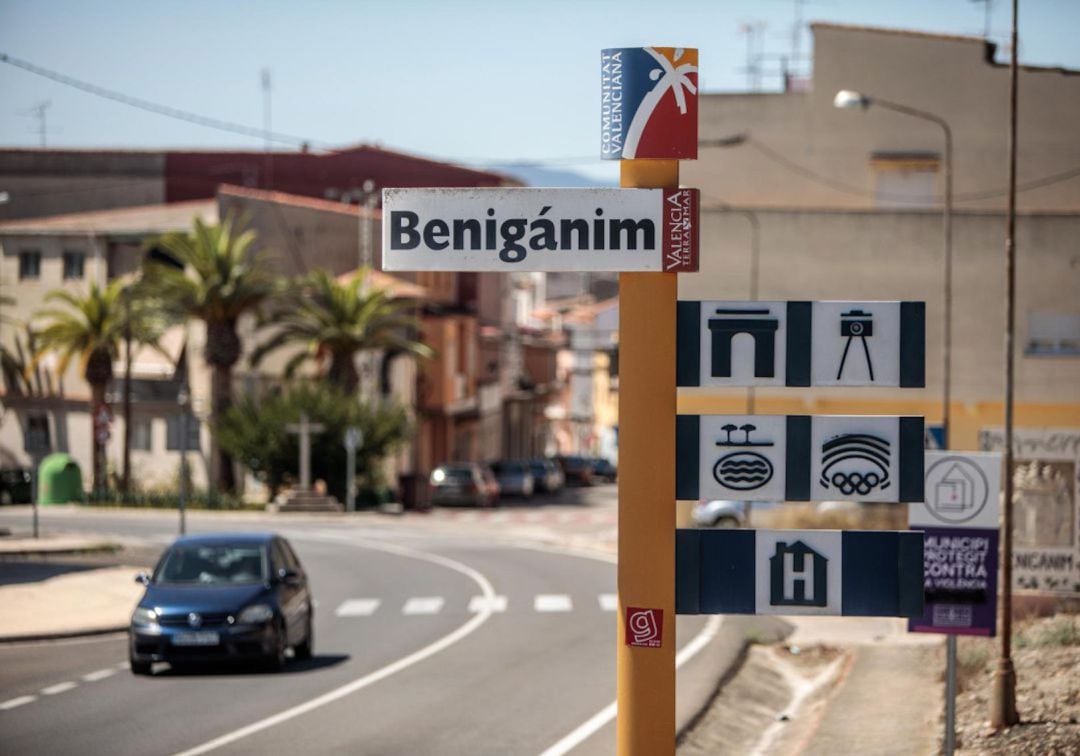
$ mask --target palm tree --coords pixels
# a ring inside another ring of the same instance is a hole
[[[315,361],[330,383],[350,393],[356,390],[359,381],[354,357],[363,351],[376,350],[410,354],[425,358],[433,354],[431,348],[411,337],[417,326],[417,320],[408,312],[415,305],[407,300],[392,298],[388,291],[381,289],[364,290],[365,270],[343,283],[324,270],[317,270],[300,279],[290,288],[263,323],[277,329],[271,338],[253,351],[251,364],[258,364],[267,354],[290,344],[301,344],[306,348],[288,360],[285,369],[285,377],[291,377],[299,366],[309,360]]]
[[[67,290],[55,290],[46,295],[46,301],[59,305],[35,313],[35,320],[43,320],[42,329],[36,332],[35,354],[30,366],[31,371],[46,353],[55,352],[60,356],[56,368],[59,377],[65,373],[72,359],[79,358],[83,376],[91,388],[90,410],[92,419],[96,409],[105,404],[106,389],[113,376],[113,363],[119,358],[120,346],[124,336],[127,313],[124,301],[126,288],[132,284],[122,279],[115,279],[102,288],[94,282],[85,296]],[[133,339],[141,343],[155,343],[161,332],[161,322],[151,301],[139,298],[131,307],[131,327]],[[104,442],[93,432],[93,485],[96,492],[105,489]]]
[[[191,318],[202,320],[206,327],[205,359],[212,369],[211,396],[211,418],[215,422],[231,404],[232,370],[242,355],[242,345],[237,326],[240,318],[258,308],[274,291],[275,279],[251,248],[256,238],[254,231],[238,229],[234,216],[230,215],[221,224],[207,224],[196,218],[191,232],[167,234],[155,240],[155,244],[173,257],[178,266],[149,257],[144,270],[150,289],[167,305],[175,318],[185,320]],[[212,466],[215,484],[219,490],[228,491],[233,488],[232,459],[218,447],[215,440]]]

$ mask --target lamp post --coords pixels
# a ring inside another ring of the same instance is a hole
[[[944,119],[932,113],[850,90],[840,90],[834,98],[834,106],[841,109],[867,109],[872,105],[934,123],[942,129],[944,136],[944,192],[943,215],[944,255],[944,288],[943,393],[942,402],[943,448],[949,448],[951,390],[952,292],[952,256],[953,146],[951,129]]]
[[[952,246],[952,134],[948,123],[941,117],[928,112],[850,90],[840,90],[834,98],[834,106],[841,109],[867,109],[872,105],[934,123],[942,128],[944,136],[944,177],[945,181],[943,211],[944,257],[944,330],[943,347],[942,448],[949,448],[951,390]],[[953,754],[955,747],[955,712],[957,644],[955,635],[949,634],[946,638],[946,662],[945,731],[944,752],[949,756]]]
[[[185,535],[186,531],[187,467],[187,461],[188,419],[190,396],[186,379],[179,388],[177,396],[177,403],[180,409],[179,426],[180,473],[178,503],[179,509],[179,525],[180,535]]]

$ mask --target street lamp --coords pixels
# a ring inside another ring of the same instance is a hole
[[[190,397],[188,386],[185,379],[181,384],[177,396],[177,403],[180,410],[179,425],[180,475],[178,501],[180,521],[180,535],[184,535],[186,531],[187,467],[187,460],[188,420]]]
[[[949,446],[951,391],[952,289],[952,206],[953,202],[952,159],[952,133],[948,124],[943,118],[931,113],[851,90],[839,90],[834,99],[834,107],[841,109],[867,109],[872,105],[934,123],[940,127],[944,134],[944,178],[945,182],[943,212],[944,254],[944,300],[943,383],[943,449]]]

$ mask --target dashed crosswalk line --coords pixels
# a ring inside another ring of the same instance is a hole
[[[31,695],[26,695],[0,702],[0,711],[6,711],[32,702],[37,700],[37,696]]]
[[[604,611],[616,611],[618,606],[617,595],[609,593],[599,594],[599,602],[600,608]]]
[[[86,682],[96,682],[114,675],[118,671],[114,668],[106,668],[91,672],[82,676],[82,680]]]
[[[43,688],[40,692],[44,695],[55,695],[72,689],[76,687],[77,683],[70,681],[66,681]]]
[[[572,602],[570,596],[563,594],[540,594],[535,596],[534,601],[534,609],[538,612],[567,612],[572,610]]]
[[[507,608],[507,597],[503,595],[497,595],[490,598],[478,595],[471,598],[469,603],[468,610],[471,613],[478,613],[485,610],[489,610],[493,613],[498,613],[505,612]]]
[[[413,597],[408,600],[403,607],[402,612],[406,615],[428,615],[438,613],[444,605],[444,601],[443,597]]]
[[[335,615],[339,617],[346,617],[369,616],[375,612],[381,603],[380,599],[368,598],[362,598],[358,599],[349,599],[341,603],[335,611]]]

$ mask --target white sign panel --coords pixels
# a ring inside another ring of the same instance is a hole
[[[909,502],[909,523],[910,527],[998,529],[999,522],[1002,458],[1001,453],[949,452],[925,452],[925,502]]]
[[[386,189],[383,193],[383,269],[389,271],[482,271],[505,272],[548,271],[650,271],[687,272],[697,270],[698,226],[698,192],[694,189],[468,189]]]
[[[838,615],[842,613],[842,535],[840,531],[804,531],[756,530],[755,535],[755,606],[757,614],[800,615]]]
[[[876,301],[866,302],[830,301],[686,301],[678,302],[677,325],[677,385],[688,387],[785,386],[850,386],[923,387],[925,383],[925,305],[921,302]]]

